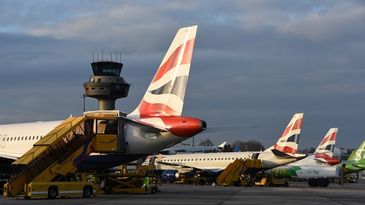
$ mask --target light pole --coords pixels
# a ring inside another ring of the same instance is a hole
[[[86,106],[85,102],[86,94],[84,94],[80,97],[83,99],[83,114],[86,110]]]

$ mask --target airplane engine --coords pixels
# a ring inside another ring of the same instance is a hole
[[[163,182],[172,182],[176,181],[179,177],[179,172],[176,170],[166,170],[162,172],[162,178]]]

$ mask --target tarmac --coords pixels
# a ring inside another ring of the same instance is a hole
[[[178,185],[180,184],[161,184],[160,191],[156,194],[123,194],[103,195],[88,199],[78,198],[64,198],[51,200],[47,199],[38,199],[30,200],[9,198],[4,198],[0,197],[0,205],[13,204],[31,204],[35,205],[50,204],[55,205],[62,204],[75,205],[106,204],[110,205],[119,204],[159,204],[178,205],[182,204],[195,205],[207,205],[214,204],[218,205],[235,204],[268,204],[272,205],[277,204],[283,205],[288,204],[293,204],[297,205],[306,204],[318,204],[322,205],[329,204],[333,205],[342,204],[340,205],[349,204],[354,205],[358,204],[365,205],[365,180],[358,183],[341,185],[333,184],[326,188],[311,188],[304,182],[300,182],[290,183],[290,187],[232,187],[210,186]]]

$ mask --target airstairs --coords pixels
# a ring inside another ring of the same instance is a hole
[[[31,185],[37,183],[67,181],[67,177],[74,175],[77,171],[77,165],[87,158],[91,152],[95,151],[95,147],[106,147],[111,150],[105,150],[103,151],[117,152],[117,140],[114,140],[112,146],[109,144],[98,145],[98,142],[103,142],[102,138],[106,136],[110,139],[112,137],[118,139],[117,133],[113,134],[104,135],[96,132],[99,120],[116,120],[115,115],[97,115],[73,117],[68,118],[44,137],[34,144],[34,147],[13,163],[14,173],[7,184],[4,187],[4,196],[8,197],[12,197],[20,195],[31,196]],[[35,192],[33,189],[33,196]]]
[[[218,177],[216,181],[218,185],[227,186],[236,185],[234,186],[239,186],[243,185],[250,186],[254,184],[254,182],[252,178],[251,177],[250,170],[259,169],[263,168],[262,167],[262,161],[258,159],[236,159],[235,161],[228,165],[225,169]]]

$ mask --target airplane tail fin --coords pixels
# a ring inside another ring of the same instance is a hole
[[[355,151],[349,156],[348,161],[357,161],[364,160],[365,162],[365,141],[362,142],[362,143],[356,151]]]
[[[142,100],[137,108],[133,112],[128,115],[133,116],[137,116],[141,117],[146,116],[180,116],[182,112],[183,108],[186,87],[188,79],[191,62],[197,29],[197,25],[181,28],[177,32],[167,52],[149,86]]]
[[[318,154],[325,154],[330,157],[333,157],[333,154],[336,141],[336,137],[338,132],[338,128],[331,128],[324,137],[319,145],[316,149],[314,153],[315,155]]]
[[[299,137],[301,132],[303,116],[303,113],[296,113],[292,118],[286,127],[284,131],[279,139],[273,147],[269,148],[271,151],[275,150],[274,154],[279,152],[291,155],[295,154],[297,152],[298,146]]]

